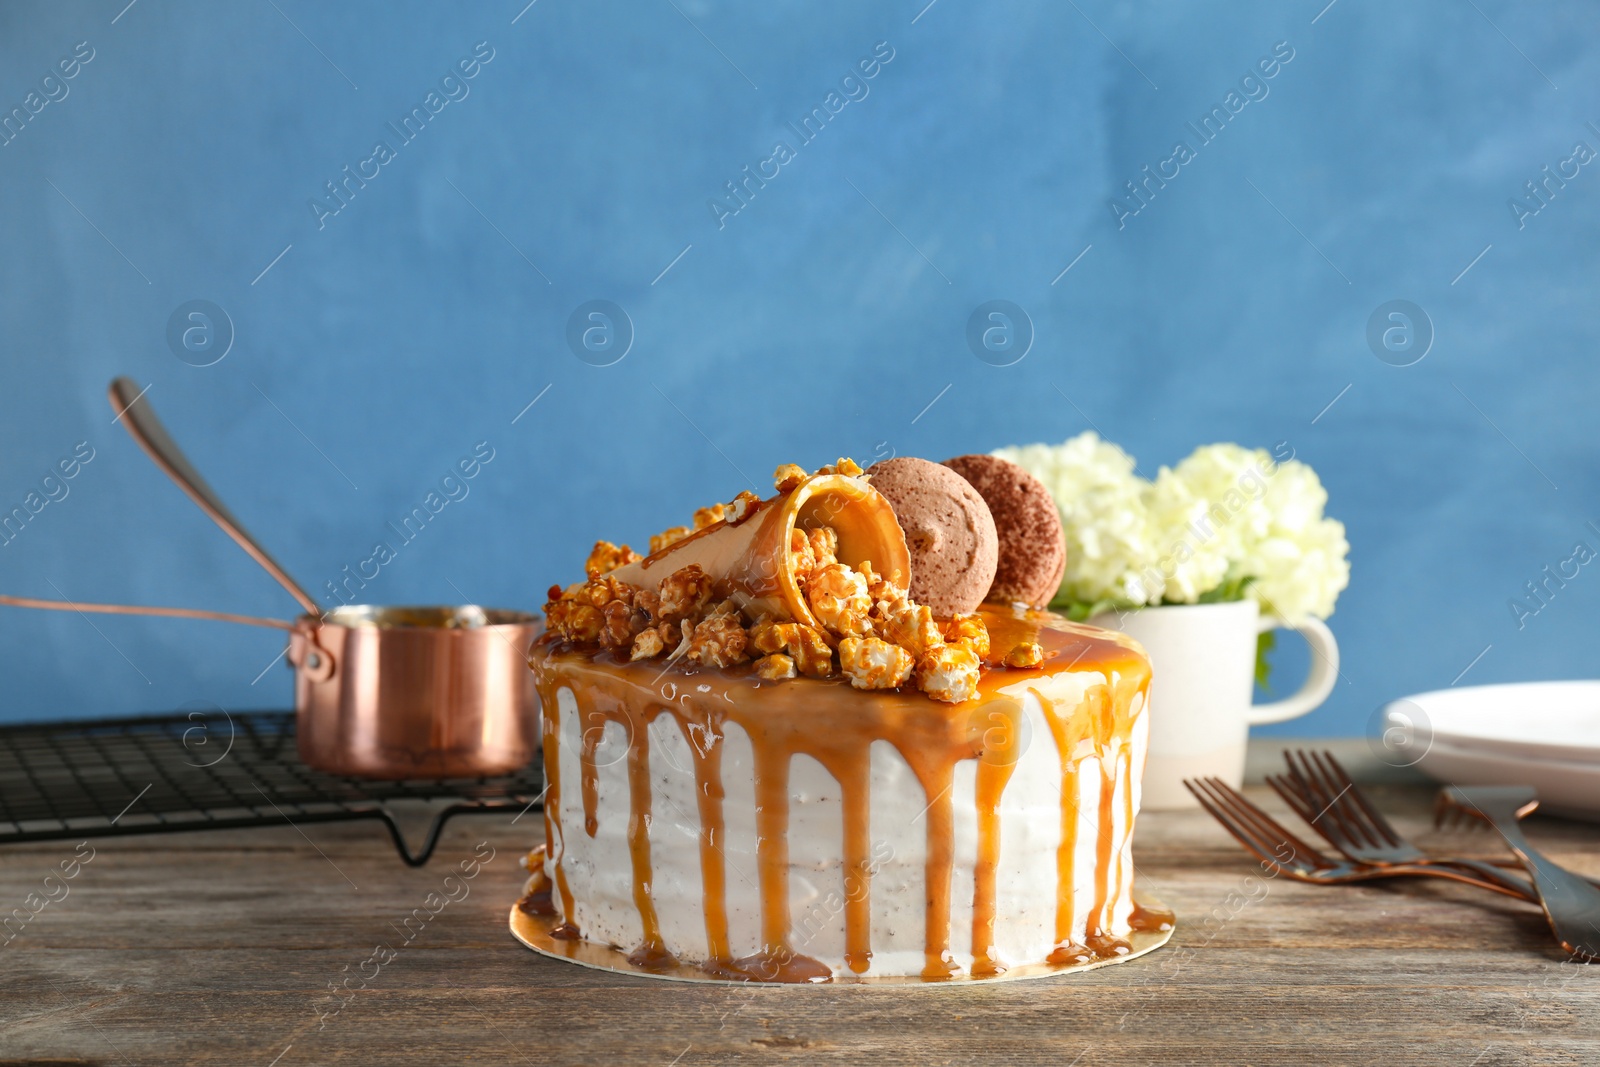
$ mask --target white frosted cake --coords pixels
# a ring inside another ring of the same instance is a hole
[[[1132,897],[1131,843],[1146,747],[1148,660],[1130,639],[1023,606],[991,604],[934,623],[907,593],[905,536],[866,479],[827,471],[764,501],[748,500],[695,534],[671,537],[645,560],[599,545],[588,582],[551,593],[550,630],[529,656],[543,705],[546,847],[534,853],[537,886],[520,907],[549,917],[556,937],[612,948],[656,973],[774,981],[822,981],[844,976],[945,978],[995,976],[1022,965],[1083,963],[1127,953],[1129,932],[1143,921]],[[681,596],[686,572],[704,592]],[[835,589],[842,572],[862,577]]]

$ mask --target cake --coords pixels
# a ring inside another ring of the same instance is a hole
[[[529,856],[534,876],[519,911],[545,921],[551,942],[611,954],[631,968],[667,976],[799,982],[860,978],[946,980],[1112,960],[1128,954],[1135,930],[1170,926],[1170,917],[1134,903],[1131,846],[1146,748],[1149,661],[1126,636],[1070,622],[1028,603],[985,602],[972,613],[939,619],[909,596],[912,556],[891,503],[852,462],[842,460],[811,475],[789,464],[775,472],[776,494],[764,500],[748,493],[652,540],[649,557],[600,541],[589,558],[587,581],[551,589],[547,628],[529,655],[543,710],[546,844]]]

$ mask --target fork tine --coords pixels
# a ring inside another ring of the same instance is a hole
[[[1228,784],[1215,777],[1204,780],[1215,795],[1225,801],[1238,818],[1246,820],[1256,828],[1259,837],[1271,843],[1275,856],[1279,851],[1279,846],[1288,846],[1296,856],[1302,857],[1307,864],[1324,867],[1331,865],[1331,861],[1318,850],[1291,833],[1269,815]],[[1281,856],[1275,861],[1282,864]]]
[[[1374,807],[1368,799],[1355,785],[1352,779],[1331,752],[1323,751],[1322,756],[1328,766],[1337,779],[1348,786],[1354,809],[1358,808],[1365,817],[1364,824],[1370,832],[1380,839],[1379,843],[1394,847],[1404,844],[1404,839],[1398,834],[1385,816]]]
[[[1362,848],[1362,843],[1334,810],[1333,795],[1328,793],[1325,784],[1302,752],[1297,754],[1285,749],[1284,756],[1290,773],[1275,782],[1268,780],[1305,822],[1341,851]]]
[[[1285,751],[1285,758],[1292,773],[1282,776],[1268,776],[1267,781],[1285,800],[1300,818],[1341,851],[1348,851],[1351,847],[1360,848],[1360,843],[1354,840],[1341,820],[1328,816],[1328,807],[1319,800],[1323,792],[1308,779],[1294,759],[1292,753]]]
[[[1359,812],[1352,812],[1348,800],[1350,785],[1340,782],[1321,761],[1318,752],[1307,753],[1302,751],[1299,755],[1307,776],[1316,782],[1322,804],[1319,818],[1338,824],[1358,849],[1382,845],[1364,824]]]
[[[1293,777],[1311,808],[1307,821],[1326,836],[1330,830],[1350,840],[1352,836],[1337,818],[1330,816],[1338,798],[1337,793],[1329,789],[1322,776],[1303,750],[1296,750],[1293,754],[1286,752],[1285,756]],[[1359,838],[1354,838],[1352,843],[1360,845]]]
[[[1213,816],[1247,851],[1256,856],[1265,867],[1288,874],[1304,871],[1305,867],[1288,864],[1273,854],[1274,850],[1259,839],[1253,827],[1242,823],[1225,804],[1225,800],[1212,796],[1208,781],[1188,779],[1183,782],[1195,796],[1205,810]]]
[[[1355,785],[1345,775],[1333,771],[1324,760],[1325,753],[1312,752],[1309,756],[1302,752],[1302,759],[1314,768],[1324,793],[1328,797],[1327,808],[1353,836],[1368,846],[1383,847],[1386,843],[1363,817],[1363,813],[1354,801]]]
[[[1337,846],[1340,842],[1335,839],[1337,831],[1330,835],[1328,827],[1313,821],[1316,812],[1307,796],[1301,780],[1290,775],[1266,775],[1265,780],[1278,794],[1302,821],[1310,825]]]

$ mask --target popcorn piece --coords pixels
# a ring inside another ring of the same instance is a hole
[[[755,662],[755,673],[763,679],[774,681],[795,678],[797,673],[794,661],[790,656],[780,653],[772,653],[764,656]]]
[[[817,474],[836,474],[854,477],[859,476],[864,472],[852,459],[841,457],[836,464],[826,465],[818,470]]]
[[[933,699],[950,703],[960,703],[976,694],[979,677],[979,661],[976,655],[964,646],[947,644],[927,652],[917,660],[915,676],[918,687]]]
[[[944,640],[952,644],[959,644],[968,648],[982,661],[987,660],[991,647],[990,637],[986,626],[981,617],[975,614],[957,616],[945,622],[942,628]]]
[[[604,626],[602,611],[591,604],[572,599],[564,599],[548,605],[546,609],[546,623],[548,630],[562,640],[578,644],[593,644],[598,641]]]
[[[697,564],[690,564],[669,575],[662,580],[658,589],[659,599],[659,618],[664,621],[675,622],[683,620],[701,610],[710,600],[712,593],[712,578]]]
[[[859,573],[842,564],[832,563],[817,570],[813,575],[806,591],[808,602],[819,620],[828,631],[841,636],[866,634],[870,632],[871,626],[868,616],[872,603],[867,591],[867,583]]]
[[[774,473],[774,481],[776,490],[781,493],[787,493],[799,486],[807,477],[805,470],[796,464],[789,463],[778,466]]]
[[[803,586],[811,579],[816,567],[816,559],[807,532],[793,528],[790,532],[790,543],[788,551],[788,558],[790,569],[797,582]]]
[[[629,660],[634,661],[653,658],[662,654],[666,646],[659,629],[653,628],[647,628],[638,633],[633,640]]]
[[[793,626],[792,630],[786,631],[786,648],[800,673],[809,677],[825,678],[834,675],[833,652],[822,633],[812,628],[797,624],[779,624]]]
[[[839,644],[839,655],[842,672],[849,678],[853,687],[861,689],[885,689],[899,687],[911,676],[915,663],[914,658],[904,649],[875,637],[846,637]]]
[[[829,526],[820,526],[808,532],[813,554],[818,567],[826,566],[837,562],[836,556],[838,541],[836,532]]]
[[[937,624],[933,619],[931,609],[924,605],[918,605],[908,600],[903,600],[888,613],[878,628],[881,635],[890,642],[908,650],[919,659],[937,650],[945,644],[944,637]]]
[[[730,525],[738,525],[746,519],[761,501],[754,493],[743,489],[727,507],[725,512],[727,521]]]
[[[628,606],[632,607],[637,592],[636,587],[606,575],[600,575],[592,578],[579,587],[576,598],[601,609],[613,601],[621,601]]]
[[[634,635],[644,629],[645,621],[642,614],[638,614],[626,603],[621,600],[612,600],[602,610],[603,628],[598,640],[602,647],[615,648],[624,648],[631,647]]]
[[[709,507],[697,509],[694,515],[694,528],[698,531],[724,519],[726,510],[724,504],[718,503]]]
[[[874,569],[870,560],[864,560],[856,568],[867,582],[867,590],[873,606],[872,611],[874,622],[881,621],[908,602],[908,593],[904,579],[898,570],[888,577],[880,574]]]
[[[638,589],[634,595],[634,607],[644,614],[650,622],[660,621],[660,595],[655,589]]]
[[[654,555],[674,543],[686,537],[692,532],[689,527],[679,525],[651,537],[650,542],[650,553]]]
[[[709,616],[693,628],[686,654],[688,659],[709,667],[725,668],[744,661],[747,642],[747,636],[736,613],[720,613]]]
[[[787,627],[792,630],[796,625],[792,623],[779,624],[772,621],[769,616],[763,615],[749,630],[750,647],[759,655],[766,655],[782,652],[787,646],[789,640]]]
[[[1037,667],[1043,660],[1042,648],[1038,643],[1026,642],[1017,645],[1008,652],[1004,661],[1008,667],[1025,668]]]
[[[588,577],[593,578],[622,566],[636,561],[641,558],[626,545],[617,546],[607,541],[602,540],[596,542],[585,564],[585,569]]]

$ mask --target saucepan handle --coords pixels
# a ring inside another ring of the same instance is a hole
[[[292,631],[297,629],[296,623],[271,619],[205,610],[89,603],[0,595],[0,604],[18,607],[92,613],[177,617],[229,622]]]

